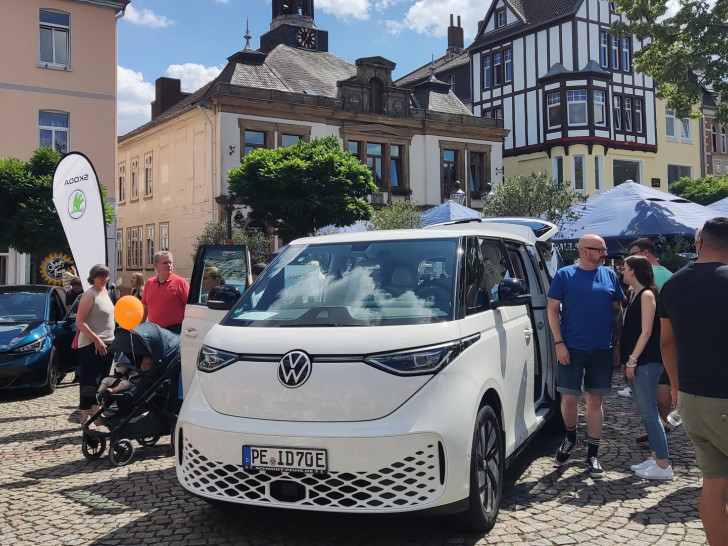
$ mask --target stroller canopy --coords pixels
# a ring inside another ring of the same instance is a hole
[[[143,322],[131,331],[120,328],[116,328],[114,340],[108,349],[113,352],[122,352],[138,367],[141,357],[149,354],[157,363],[161,363],[165,367],[179,357],[180,337],[150,322]]]

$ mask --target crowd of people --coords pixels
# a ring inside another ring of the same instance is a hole
[[[673,274],[657,262],[655,245],[649,239],[641,238],[632,242],[620,272],[604,266],[608,252],[604,239],[594,234],[583,235],[578,243],[579,259],[577,263],[558,270],[548,293],[548,317],[558,360],[557,389],[561,394],[561,408],[566,434],[555,455],[556,464],[561,465],[569,461],[577,445],[578,399],[583,390],[586,394],[586,469],[591,477],[597,479],[606,476],[598,455],[604,416],[601,397],[612,390],[612,366],[619,366],[627,379],[645,428],[651,454],[646,460],[630,466],[638,478],[650,480],[673,480],[674,472],[670,462],[665,420],[674,404],[693,445],[703,481],[699,510],[709,544],[725,546],[728,542],[728,367],[722,343],[728,324],[728,217],[720,217],[707,221],[695,236],[696,260]]]

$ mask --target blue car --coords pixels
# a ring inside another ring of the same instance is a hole
[[[45,394],[51,394],[65,374],[74,369],[78,363],[77,351],[70,348],[75,334],[75,314],[69,313],[65,303],[65,293],[60,287],[40,285],[16,285],[12,286],[0,286],[0,390],[28,388],[36,388]]]

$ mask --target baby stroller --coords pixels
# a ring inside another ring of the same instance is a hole
[[[109,459],[114,466],[122,466],[130,463],[134,452],[131,439],[135,439],[142,446],[153,446],[162,436],[173,433],[179,411],[178,389],[180,370],[180,337],[154,324],[145,322],[130,331],[118,328],[115,333],[115,339],[109,347],[109,351],[123,353],[128,361],[124,366],[138,369],[144,355],[150,355],[155,361],[151,369],[145,372],[136,384],[126,391],[115,393],[100,392],[96,394],[100,407],[83,426],[82,454],[89,460],[96,460],[104,453],[108,437],[109,447]],[[91,426],[98,418],[108,431]]]

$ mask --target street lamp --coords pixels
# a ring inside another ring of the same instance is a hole
[[[453,185],[454,189],[450,195],[450,200],[460,205],[463,205],[466,196],[465,192],[463,192],[461,188],[461,184],[459,181],[455,181]]]
[[[234,211],[234,204],[235,196],[229,193],[225,199],[225,203],[224,208],[226,212],[227,216],[227,244],[233,244],[232,229],[232,215]]]
[[[481,200],[485,202],[488,198],[492,189],[491,183],[487,183],[483,186],[483,190],[481,194]]]

